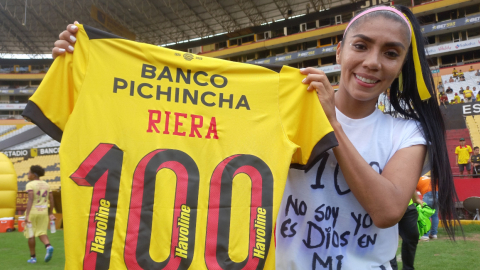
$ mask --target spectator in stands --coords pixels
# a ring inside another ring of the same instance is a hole
[[[469,85],[468,87],[467,85],[466,90],[463,91],[463,94],[465,102],[468,103],[472,102],[473,95],[473,91],[469,89]]]
[[[478,101],[478,99],[476,97],[478,93],[478,90],[477,92],[476,87],[474,87],[472,88],[473,96],[473,101]]]
[[[463,94],[464,91],[463,87],[460,87],[459,94]]]
[[[460,103],[462,104],[465,103],[464,99],[461,99]]]
[[[455,81],[453,77],[451,76],[449,80],[450,83],[453,83]]]
[[[385,110],[385,106],[381,101],[379,105],[378,104],[378,109],[382,111],[383,113]]]
[[[431,219],[431,230],[424,235],[419,239],[422,240],[437,239],[438,225],[439,221],[438,214],[438,204],[433,202],[435,202],[438,200],[438,195],[434,200],[434,196],[432,192],[431,181],[429,175],[423,175],[419,180],[417,186],[417,190],[421,193],[423,197],[423,201],[418,199],[417,202],[422,205],[424,201],[429,207],[436,210],[434,214],[430,217]]]
[[[439,83],[437,87],[437,88],[439,92],[439,93],[443,93],[444,91],[444,84],[443,86],[442,81],[439,81]]]
[[[458,96],[458,92],[457,94],[456,92],[454,98],[455,104],[459,104],[461,100],[460,96]]]
[[[480,70],[476,70],[478,71],[475,73],[475,76],[480,76]]]
[[[465,81],[465,78],[463,74],[462,77],[461,75],[459,81]]]
[[[49,219],[53,220],[56,218],[52,213],[54,206],[53,196],[50,190],[50,187],[48,183],[39,179],[39,177],[44,176],[45,171],[41,166],[33,165],[28,173],[28,178],[29,182],[26,186],[26,190],[28,193],[27,210],[26,208],[25,223],[33,229],[33,237],[30,237],[29,233],[30,229],[27,227],[24,232],[24,234],[28,240],[31,258],[26,262],[31,263],[36,263],[35,246],[35,237],[39,237],[40,241],[45,245],[46,251],[45,261],[48,262],[52,258],[53,248],[50,244],[47,234],[47,230],[49,225]],[[50,208],[48,202],[50,200]]]
[[[446,94],[444,93],[440,93],[439,96],[440,97],[440,101],[441,105],[445,105],[444,106],[448,104],[448,98]]]
[[[464,76],[464,72],[463,74],[462,70],[459,70],[458,74],[457,74],[459,77]]]
[[[446,91],[447,94],[449,94],[453,93],[453,90],[449,85]]]
[[[457,70],[456,69],[455,67],[452,72],[453,78],[457,78],[458,74]]]
[[[466,168],[467,174],[470,174],[471,166],[470,164],[471,160],[471,156],[472,150],[470,146],[469,145],[465,145],[465,140],[464,138],[460,138],[460,146],[457,146],[455,150],[456,158],[456,162],[458,165],[460,172],[460,173],[463,177],[463,172]]]
[[[473,150],[474,154],[471,156],[472,168],[472,172],[475,176],[472,177],[476,178],[480,178],[480,153],[479,148],[477,145]]]
[[[470,72],[474,71],[473,66],[470,66],[469,72]]]

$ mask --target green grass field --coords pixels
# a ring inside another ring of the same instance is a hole
[[[27,261],[30,257],[27,239],[24,237],[23,232],[16,231],[8,233],[0,233],[0,269],[11,270],[30,269],[35,270],[46,269],[50,270],[57,269],[64,269],[65,259],[63,230],[57,230],[55,234],[47,233],[51,244],[54,248],[53,259],[47,263],[43,261],[46,253],[45,247],[41,241],[36,237],[36,250],[37,264],[28,264]]]
[[[476,225],[464,226],[465,238],[459,237],[456,242],[451,242],[443,231],[440,229],[438,239],[419,243],[416,256],[415,268],[419,270],[480,270],[480,226]],[[29,252],[27,242],[22,233],[17,232],[5,233],[0,233],[0,269],[16,270],[19,269],[46,269],[50,270],[63,269],[65,261],[63,239],[63,231],[59,230],[54,234],[49,234],[50,240],[55,249],[53,259],[46,264],[43,260],[45,253],[45,249],[42,243],[37,239],[36,253],[37,257],[37,264],[31,265],[26,262],[29,258]],[[401,262],[399,262],[399,269],[401,269]],[[400,248],[397,253],[400,254]]]
[[[480,270],[480,226],[476,225],[467,225],[463,227],[465,235],[465,241],[459,232],[457,232],[456,242],[450,241],[446,233],[440,227],[439,229],[438,240],[420,241],[418,245],[415,260],[415,269],[424,270]],[[400,248],[401,244],[399,242],[399,248],[396,254],[400,254],[401,250]],[[399,269],[402,269],[401,266],[403,264],[399,261]]]

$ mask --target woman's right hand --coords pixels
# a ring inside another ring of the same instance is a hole
[[[78,31],[78,27],[75,24],[79,24],[76,20],[73,24],[69,24],[66,29],[66,30],[61,33],[60,32],[59,39],[54,43],[54,47],[52,51],[52,56],[54,59],[58,56],[65,54],[66,51],[72,53],[74,49],[74,45],[76,41],[76,37],[75,36]]]

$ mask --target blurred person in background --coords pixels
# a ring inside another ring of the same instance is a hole
[[[439,92],[439,93],[443,93],[444,91],[444,86],[441,81],[440,81],[437,87],[437,88]]]
[[[54,248],[50,244],[47,234],[47,230],[49,225],[49,219],[54,220],[55,216],[52,214],[54,206],[53,196],[48,183],[39,179],[40,177],[44,176],[45,171],[41,166],[33,165],[28,173],[28,178],[29,182],[26,186],[26,190],[28,193],[28,199],[25,220],[27,227],[24,232],[25,237],[28,239],[28,244],[31,258],[26,262],[31,263],[36,263],[35,244],[35,237],[38,237],[45,246],[46,250],[45,262],[50,261],[52,257]],[[31,229],[33,232],[33,237],[29,234]],[[50,208],[49,205],[49,200],[50,202]]]
[[[458,165],[460,173],[463,177],[463,172],[466,168],[467,174],[470,174],[471,166],[470,161],[471,163],[471,156],[472,150],[470,146],[465,144],[465,139],[461,137],[459,141],[460,145],[461,146],[457,146],[455,150],[456,158],[456,162]]]
[[[441,105],[442,105],[446,106],[449,102],[448,103],[448,98],[446,94],[444,93],[440,93],[439,96]]]
[[[472,102],[473,96],[473,91],[471,90],[470,89],[468,85],[465,90],[463,92],[465,103],[469,103]]]
[[[424,235],[419,239],[423,241],[433,239],[437,239],[438,227],[439,222],[438,211],[438,207],[436,203],[437,197],[434,201],[434,196],[432,192],[431,181],[429,174],[426,174],[420,178],[417,186],[417,190],[423,195],[423,200],[420,200],[417,195],[417,202],[422,206],[424,201],[430,208],[435,209],[435,213],[431,217],[431,229]]]
[[[457,92],[456,94],[455,92],[454,100],[456,104],[462,103],[460,102],[461,100],[460,95],[459,97]]]
[[[472,177],[476,178],[480,178],[480,153],[479,148],[477,145],[475,148],[474,146],[473,153],[475,153],[471,156],[472,168],[472,173],[475,175]]]
[[[416,251],[419,240],[419,232],[417,224],[418,220],[418,212],[415,203],[423,203],[418,196],[417,191],[415,191],[410,201],[406,211],[402,219],[398,222],[398,226],[399,234],[402,238],[401,255],[402,262],[403,266],[402,270],[413,270]],[[396,255],[390,262],[391,266],[393,270],[398,270],[397,257],[396,259]]]

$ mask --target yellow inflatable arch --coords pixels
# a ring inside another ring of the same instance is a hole
[[[17,176],[12,163],[8,157],[2,153],[0,153],[0,218],[9,217],[14,217],[16,208],[17,188]]]

